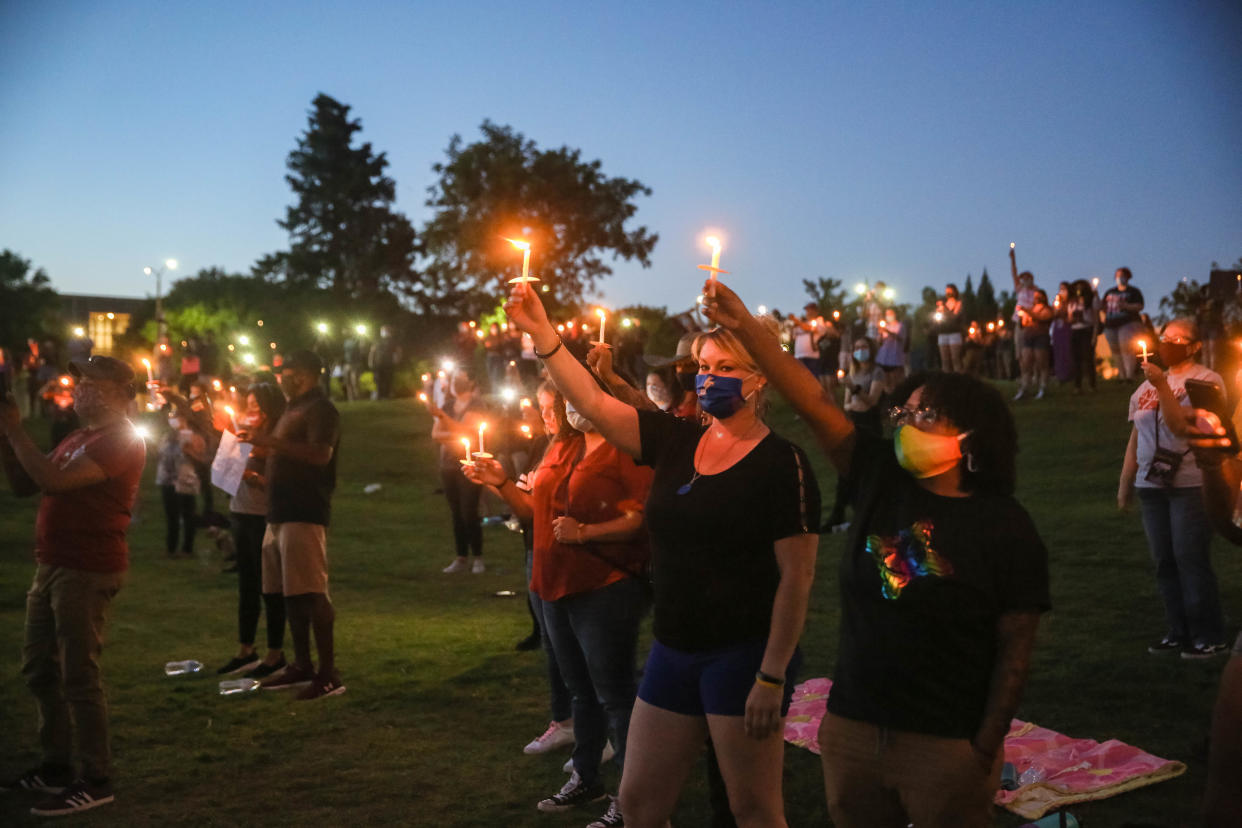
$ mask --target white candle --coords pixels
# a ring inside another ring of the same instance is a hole
[[[484,433],[487,427],[487,422],[481,422],[478,429],[479,445],[479,453],[481,454],[485,452],[484,443]]]
[[[152,368],[150,360],[146,358],[142,358],[142,362],[146,370],[148,377],[148,383],[154,382]]]
[[[464,448],[464,459],[460,462],[464,465],[468,465],[472,464],[470,446],[471,448],[471,440],[467,437],[462,437],[461,442]]]
[[[597,309],[596,312],[600,319],[599,342],[602,344],[606,342],[605,337],[606,312],[602,309]]]
[[[1148,363],[1149,354],[1145,340],[1139,340],[1139,344],[1141,349],[1141,358],[1144,365]]]
[[[509,284],[541,281],[536,277],[529,276],[529,267],[531,252],[531,247],[530,243],[522,240],[510,239],[506,239],[514,247],[523,251],[523,265],[521,277],[515,279],[509,280]]]
[[[235,415],[234,409],[230,406],[225,406],[225,412],[229,415],[233,431],[235,434],[238,430],[238,427]]]

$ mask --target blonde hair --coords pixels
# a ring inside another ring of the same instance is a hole
[[[707,342],[712,342],[745,369],[765,379],[765,383],[755,392],[756,402],[756,415],[762,418],[766,414],[767,408],[766,390],[767,392],[766,376],[752,356],[734,333],[722,327],[718,327],[699,334],[692,343],[691,354],[696,361],[700,358],[701,350]],[[778,340],[779,322],[767,315],[761,315],[756,317],[768,335]]]

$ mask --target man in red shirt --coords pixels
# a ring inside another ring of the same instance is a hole
[[[22,428],[18,407],[9,399],[0,400],[0,455],[13,492],[20,496],[43,492],[36,522],[36,574],[28,594],[22,673],[37,702],[43,764],[4,784],[5,789],[41,791],[49,795],[30,810],[45,817],[73,813],[113,801],[106,702],[98,666],[108,605],[121,587],[128,565],[127,531],[145,460],[145,445],[125,415],[135,394],[133,370],[125,363],[104,355],[69,363],[75,379],[74,407],[84,426],[68,435],[48,456],[43,454]],[[75,773],[72,753],[75,728],[82,766],[80,774]]]

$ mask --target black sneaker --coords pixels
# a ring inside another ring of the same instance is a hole
[[[606,796],[603,786],[598,782],[592,785],[584,784],[575,770],[559,792],[548,798],[542,800],[536,805],[539,812],[552,813],[560,812],[603,800]]]
[[[515,646],[515,650],[520,651],[531,651],[541,648],[541,636],[536,632],[519,641]]]
[[[1181,652],[1187,645],[1181,640],[1167,635],[1160,640],[1148,646],[1147,651],[1152,654],[1164,654],[1177,652]]]
[[[36,791],[46,793],[60,793],[73,782],[72,772],[68,770],[57,770],[42,766],[25,772],[16,778],[7,780],[0,784],[0,790],[9,791]]]
[[[49,795],[30,809],[31,814],[39,816],[60,816],[91,809],[114,801],[113,791],[109,783],[93,784],[82,780],[78,780],[58,794]]]
[[[264,663],[260,663],[247,673],[243,677],[259,680],[265,679],[284,669],[288,666],[286,659],[282,656],[276,664],[269,665]]]
[[[257,666],[259,662],[258,654],[252,653],[247,656],[235,657],[217,670],[217,675],[231,675],[244,672]]]
[[[1189,645],[1182,649],[1181,658],[1188,660],[1199,660],[1208,659],[1225,654],[1229,652],[1229,647],[1223,643],[1218,643],[1214,644],[1199,644]]]
[[[624,822],[619,806],[617,797],[610,797],[610,803],[608,808],[604,815],[588,824],[585,828],[623,828]]]

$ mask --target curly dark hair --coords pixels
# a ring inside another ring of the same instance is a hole
[[[935,372],[913,374],[894,390],[892,398],[898,405],[904,404],[916,389],[923,388],[919,404],[936,410],[959,429],[971,432],[962,442],[963,453],[973,461],[974,470],[969,469],[966,456],[962,462],[962,489],[968,492],[1013,495],[1016,483],[1017,429],[1010,410],[1002,395],[992,384],[966,374]]]

